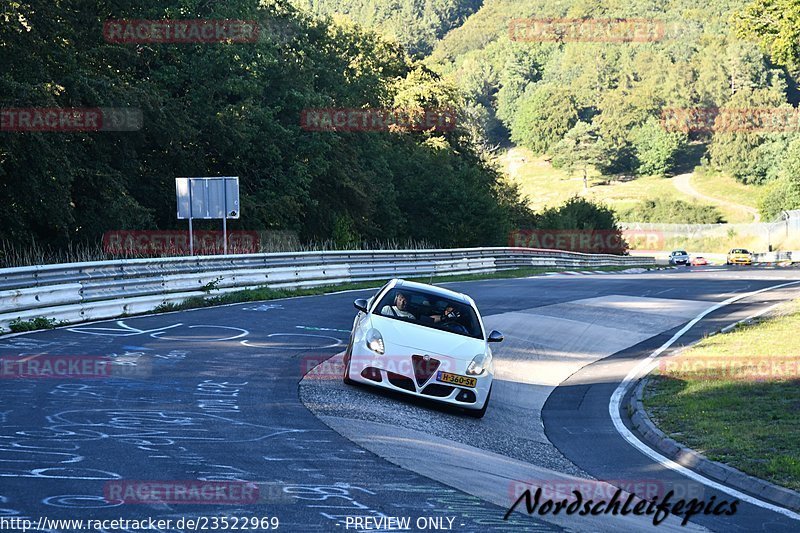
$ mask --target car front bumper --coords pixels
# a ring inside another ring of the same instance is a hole
[[[399,354],[394,350],[391,355],[387,354],[381,355],[373,352],[362,343],[355,343],[352,349],[348,377],[353,381],[364,384],[407,394],[436,402],[473,410],[481,409],[486,401],[493,379],[493,368],[488,368],[481,376],[468,376],[465,371],[470,361],[431,353],[430,358],[439,362],[438,366],[430,362],[427,370],[419,371],[419,376],[415,376],[413,356],[424,356],[424,352],[417,350],[408,350]],[[474,387],[463,386],[437,381],[438,372],[444,372],[477,379]]]

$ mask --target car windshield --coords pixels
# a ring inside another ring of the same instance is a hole
[[[396,288],[387,292],[375,308],[375,314],[423,326],[479,339],[483,338],[480,324],[477,316],[471,305],[460,302],[435,294],[401,288]]]
[[[730,252],[733,254],[748,254],[749,252],[745,249],[735,249]]]
[[[683,251],[673,251],[672,254],[673,256],[677,256],[688,255],[687,252]]]

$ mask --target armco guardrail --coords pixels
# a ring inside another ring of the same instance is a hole
[[[777,252],[757,253],[753,253],[753,262],[757,264],[791,263],[800,262],[800,251],[775,251]]]
[[[279,287],[304,287],[403,277],[439,276],[472,273],[488,273],[522,267],[586,268],[605,266],[652,266],[654,258],[591,254],[522,248],[473,248],[443,250],[343,251],[238,255],[120,260],[0,269],[0,327],[7,328],[12,320],[44,317],[71,323],[147,312],[162,304],[182,301],[190,297],[221,293],[260,286]]]

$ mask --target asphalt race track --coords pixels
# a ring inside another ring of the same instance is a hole
[[[499,390],[482,421],[358,387],[345,387],[334,372],[306,372],[332,363],[345,347],[355,311],[351,302],[370,290],[237,305],[109,321],[0,338],[0,357],[65,356],[109,356],[122,370],[119,377],[84,379],[5,379],[0,386],[0,518],[57,519],[178,519],[223,517],[278,517],[282,531],[353,531],[367,529],[347,524],[355,517],[411,517],[412,530],[495,531],[620,531],[627,530],[796,531],[800,525],[794,518],[745,502],[732,517],[697,516],[684,528],[674,516],[655,529],[646,517],[529,516],[519,511],[504,521],[514,487],[531,479],[597,479],[625,486],[625,480],[646,480],[683,488],[689,494],[732,499],[659,465],[626,442],[612,426],[608,405],[613,391],[628,370],[704,309],[734,295],[800,280],[800,273],[792,269],[678,269],[644,274],[566,275],[446,284],[474,297],[489,327],[502,330],[507,340],[495,350]],[[254,482],[259,489],[255,501],[224,504],[122,503],[104,497],[109,482],[186,481]],[[760,294],[711,313],[676,343],[676,348],[777,302],[800,295],[800,284]],[[195,528],[173,526],[149,531],[183,531]],[[52,526],[43,530],[70,531],[79,529]],[[115,526],[95,531],[127,531]]]

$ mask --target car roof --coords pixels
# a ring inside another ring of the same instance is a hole
[[[425,292],[471,305],[474,305],[474,301],[467,295],[437,286],[411,281],[396,278],[394,288],[406,288],[410,290],[416,290]]]

